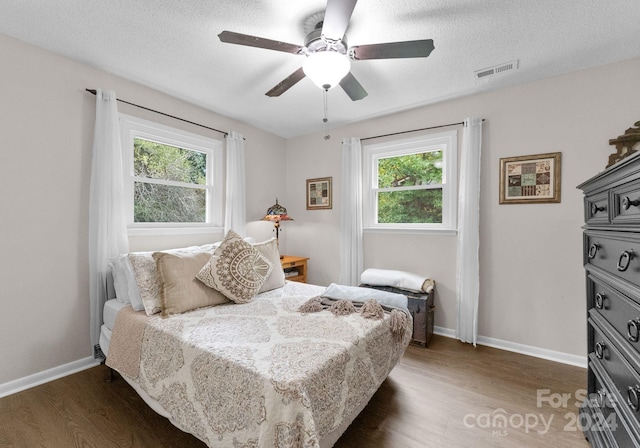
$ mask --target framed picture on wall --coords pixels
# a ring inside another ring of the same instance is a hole
[[[328,177],[324,178],[307,179],[306,184],[306,210],[331,209],[332,207],[332,177]]]
[[[499,204],[551,203],[561,203],[561,152],[504,158],[500,158],[500,183]]]

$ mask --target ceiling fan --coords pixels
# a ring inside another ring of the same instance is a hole
[[[350,71],[350,61],[377,59],[428,57],[434,48],[433,39],[428,39],[354,46],[348,47],[345,34],[357,0],[328,0],[324,16],[307,35],[303,46],[253,36],[224,30],[218,36],[222,42],[267,49],[307,56],[304,65],[287,77],[265,94],[271,97],[278,97],[306,76],[310,77],[318,86],[326,91],[338,84],[354,102],[367,96],[367,92]]]

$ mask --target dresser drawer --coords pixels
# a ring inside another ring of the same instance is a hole
[[[612,190],[610,200],[612,211],[612,223],[624,225],[633,224],[640,224],[640,179],[624,184]]]
[[[585,197],[585,222],[590,225],[605,224],[609,224],[609,195],[607,191]]]
[[[609,414],[605,415],[599,407],[595,404],[595,400],[587,400],[580,408],[577,422],[584,433],[585,438],[590,442],[592,448],[609,448],[613,446],[622,447],[626,447],[626,445],[615,442],[615,436],[611,429],[607,426],[607,419],[611,421],[618,418],[614,411],[613,417]],[[632,442],[627,434],[630,443]],[[630,448],[634,445],[628,445]]]
[[[584,258],[585,264],[596,266],[612,274],[629,282],[634,285],[640,285],[640,235],[623,232],[608,232],[586,231],[584,235]]]
[[[640,353],[640,305],[595,276],[589,274],[587,292],[588,302],[591,312],[599,314],[605,320],[624,338],[629,342],[630,346]]]
[[[634,427],[640,427],[640,376],[631,366],[630,361],[627,360],[628,353],[623,354],[620,349],[609,336],[609,334],[595,323],[595,319],[589,318],[589,323],[593,332],[594,352],[590,354],[590,362],[593,364],[592,369],[597,372],[596,366],[601,366],[604,371],[611,380],[613,392],[621,398],[620,407],[622,408],[619,413],[623,413],[628,416]]]
[[[621,403],[620,395],[616,393],[609,377],[597,361],[589,361],[589,367],[595,375],[595,392],[590,394],[582,405],[580,410],[581,416],[579,421],[586,436],[594,448],[600,447],[639,448],[640,444],[636,441],[637,428],[627,420],[622,410],[626,403]]]

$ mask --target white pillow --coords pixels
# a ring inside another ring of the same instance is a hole
[[[260,243],[253,244],[253,247],[259,250],[264,257],[271,263],[272,267],[271,274],[266,279],[259,291],[259,293],[272,290],[281,287],[285,286],[285,279],[284,272],[281,266],[280,255],[276,237],[271,237],[273,238]]]
[[[112,258],[109,264],[113,279],[113,284],[115,292],[115,297],[119,302],[127,304],[130,303],[126,274],[125,274],[127,255],[119,255],[119,256]]]
[[[129,261],[128,253],[113,258],[109,264],[111,268],[114,281],[114,288],[117,300],[126,304],[130,304],[135,311],[140,311],[144,309],[144,306],[132,267]]]
[[[412,273],[403,271],[371,268],[367,268],[361,275],[361,283],[376,286],[389,286],[416,292],[429,292],[433,287],[434,282],[427,277]]]

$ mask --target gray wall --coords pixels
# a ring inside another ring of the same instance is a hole
[[[177,100],[164,94],[0,35],[0,184],[0,303],[0,385],[14,380],[91,356],[89,335],[88,264],[88,210],[93,129],[95,117],[95,96],[85,92],[85,88],[113,89],[120,98],[221,130],[232,130],[242,133],[246,137],[247,210],[265,210],[274,202],[276,195],[284,195],[284,176],[272,176],[284,171],[285,141],[279,137]],[[223,236],[191,235],[187,237],[137,237],[131,239],[131,250],[159,249],[210,242]],[[221,139],[222,135],[122,104],[122,112]],[[254,233],[271,236],[271,227],[254,226]]]
[[[287,140],[287,205],[296,222],[288,225],[287,244],[291,254],[309,257],[309,281],[325,285],[339,278],[339,237],[341,173],[341,140],[346,137],[366,137],[462,121],[469,116],[484,117],[482,159],[481,216],[481,284],[479,314],[479,332],[484,343],[570,362],[581,362],[586,355],[585,290],[581,254],[582,196],[575,186],[604,169],[614,148],[607,141],[621,134],[638,120],[640,58],[518,86],[448,101],[331,130],[331,140],[325,141],[320,134]],[[451,334],[456,324],[456,236],[367,233],[364,238],[365,267],[407,270],[436,279],[436,324],[445,334]],[[498,205],[499,158],[562,151],[562,202],[558,204]],[[328,211],[307,211],[305,205],[305,179],[332,176],[334,184],[333,210]],[[460,126],[457,142],[461,145],[462,131]]]

